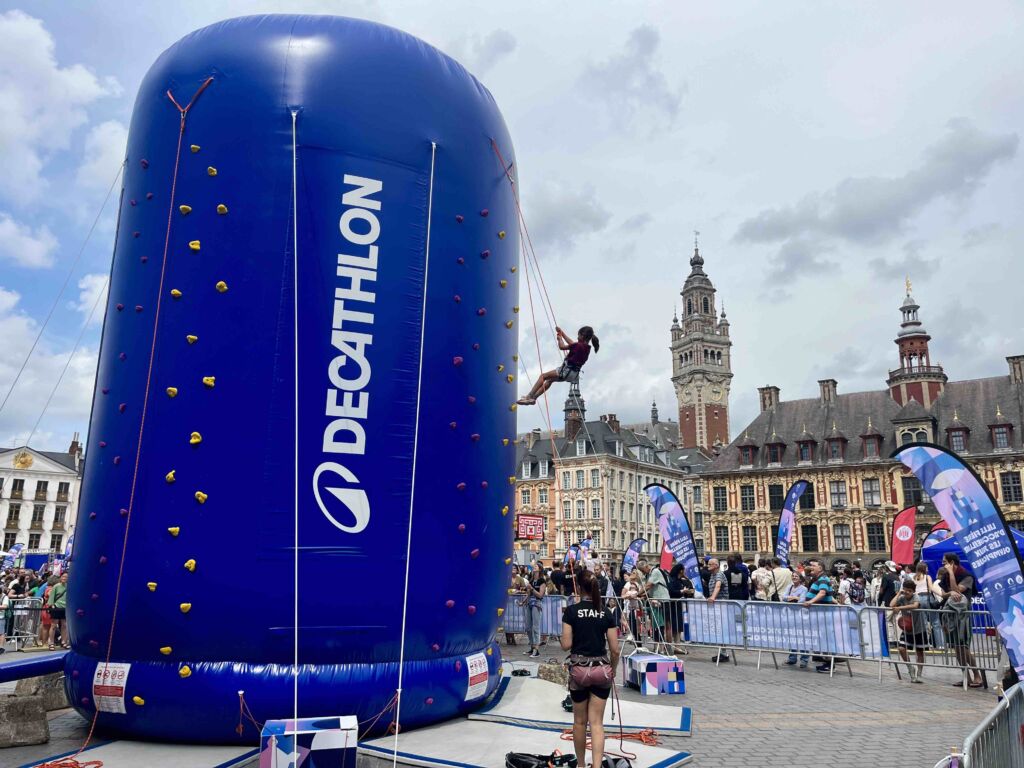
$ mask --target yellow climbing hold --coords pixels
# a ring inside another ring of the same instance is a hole
[[[208,175],[212,177],[217,175],[217,170],[215,167],[209,166],[207,170]]]
[[[507,516],[507,515],[509,511],[509,507],[507,505],[502,508],[501,513],[503,516]]]
[[[508,446],[510,441],[509,440],[508,438],[503,438],[502,442],[503,446]]]
[[[517,409],[517,405],[518,404],[514,403],[509,406],[509,410],[512,411],[516,411]]]
[[[511,384],[514,380],[514,376],[510,374],[506,376],[506,381]]]
[[[176,289],[171,289],[170,294],[173,298],[177,299],[181,297],[182,296],[182,292],[180,290]]]
[[[180,668],[178,673],[180,677],[184,679],[190,677],[192,673],[190,668],[186,665],[184,665]]]
[[[160,653],[164,655],[170,655],[172,652],[172,647],[168,646],[164,646],[159,649]]]
[[[501,288],[505,288],[507,285],[507,280],[503,279],[502,278],[499,282]]]
[[[190,334],[186,336],[186,339],[189,344],[193,344],[197,342],[199,338],[195,335]]]
[[[500,372],[504,371],[504,365],[502,364],[498,364],[497,369],[498,372]]]
[[[503,230],[498,232],[498,235],[499,239],[504,239],[507,233]]]
[[[512,322],[514,321],[508,320],[510,321],[506,321],[505,326],[508,330],[509,329],[513,328],[514,323]]]
[[[225,215],[228,213],[228,209],[226,205],[222,204],[218,204],[216,208],[217,213],[221,215]]]
[[[195,491],[194,497],[198,503],[203,504],[207,501],[208,495],[201,491]]]
[[[177,537],[180,532],[180,527],[176,526],[166,528],[168,532],[172,537]]]
[[[508,476],[508,481],[510,485],[514,485],[516,480],[515,476]]]
[[[512,266],[510,269],[511,272],[514,273],[517,271],[517,267],[516,266]]]
[[[518,305],[517,305],[513,307],[513,312],[516,314],[518,314],[520,309]]]
[[[142,706],[146,703],[142,697],[136,695],[132,697],[133,703],[139,706]]]
[[[175,470],[171,470],[165,475],[165,479],[167,483],[174,483],[176,479],[175,474]]]
[[[504,564],[507,565],[511,564],[512,560],[511,556],[504,559]]]
[[[174,398],[178,393],[177,387],[167,387],[166,392],[169,397]]]
[[[147,582],[147,587],[150,592],[155,592],[157,587],[157,583],[155,582]]]
[[[190,436],[190,440],[189,441],[191,445],[197,445],[202,442],[202,438],[199,432],[192,432]]]
[[[201,150],[199,145],[192,144],[190,147],[191,152],[193,153],[197,153]]]
[[[179,206],[179,211],[180,209],[181,214],[185,215],[189,214],[192,210],[191,206],[183,204]]]
[[[196,561],[193,559],[188,559],[184,564],[184,568],[190,572],[194,572],[196,565]]]
[[[504,608],[498,608],[497,611],[497,616],[502,616],[504,612]]]
[[[492,647],[488,647],[486,651],[487,655],[490,656],[492,655],[493,648]]]
[[[202,383],[207,387],[212,389],[215,385],[215,376],[207,376],[202,378]]]
[[[228,289],[226,282],[222,281],[218,281],[215,286],[217,291],[223,293],[227,291]]]
[[[514,354],[512,360],[518,362],[519,358],[519,356]]]
[[[181,603],[179,606],[180,610],[183,614],[187,614],[191,609],[192,605],[191,603]]]
[[[199,240],[194,240],[189,242],[189,247],[192,251],[197,252],[200,250],[201,245]]]

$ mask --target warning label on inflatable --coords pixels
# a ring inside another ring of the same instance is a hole
[[[464,701],[468,701],[485,696],[489,676],[486,656],[482,652],[468,656],[466,660],[467,678],[468,686]]]
[[[99,663],[96,668],[93,681],[93,700],[98,711],[125,714],[125,690],[131,663]]]

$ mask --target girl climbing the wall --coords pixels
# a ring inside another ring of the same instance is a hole
[[[568,353],[559,369],[543,372],[529,393],[516,402],[521,405],[533,405],[542,394],[555,382],[578,383],[580,371],[589,358],[591,346],[596,353],[599,349],[599,340],[591,326],[584,326],[579,329],[576,342],[572,340],[560,327],[555,327],[559,349]]]

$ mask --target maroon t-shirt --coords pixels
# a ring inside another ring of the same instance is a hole
[[[590,343],[577,341],[571,344],[566,359],[566,363],[575,368],[581,368],[589,357],[590,351]]]

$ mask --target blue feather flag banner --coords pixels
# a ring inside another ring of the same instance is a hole
[[[675,495],[666,487],[660,484],[649,484],[644,489],[654,509],[664,544],[672,553],[675,560],[683,565],[687,578],[692,582],[696,595],[703,598],[702,585],[692,532],[681,504]]]
[[[580,550],[580,546],[577,544],[572,544],[566,551],[563,560],[563,565],[567,565],[574,562],[579,558]]]
[[[632,541],[624,554],[622,565],[622,570],[627,574],[631,573],[635,568],[641,552],[647,544],[647,540],[643,538],[637,538]]]
[[[939,446],[928,444],[912,444],[899,449],[894,456],[913,472],[932,501],[963,551],[1007,650],[1010,661],[1019,674],[1024,674],[1024,576],[1016,543],[995,500],[976,475],[953,453]]]
[[[804,494],[809,484],[807,480],[797,480],[790,488],[786,496],[779,520],[776,547],[776,556],[784,566],[788,566],[791,541],[795,525],[795,516],[800,497]]]

